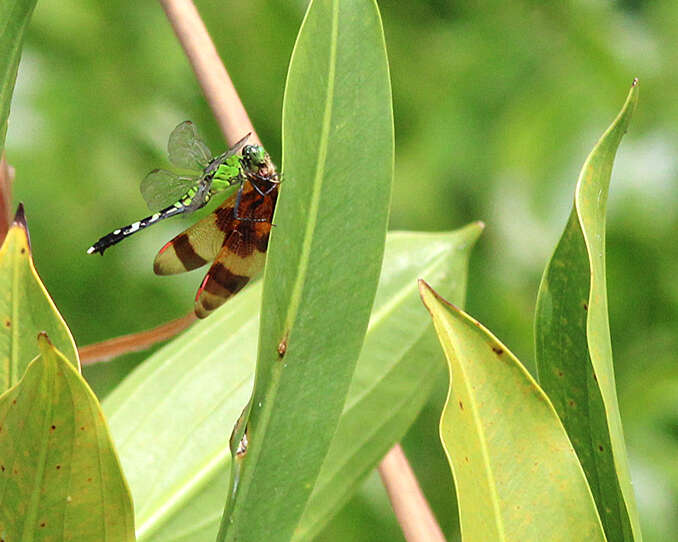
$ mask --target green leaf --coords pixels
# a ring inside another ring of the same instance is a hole
[[[0,2],[0,156],[4,149],[4,145],[11,100],[19,63],[24,34],[37,0],[13,0]]]
[[[31,363],[20,382],[0,397],[0,537],[6,541],[51,540],[90,540],[117,542],[134,540],[134,522],[131,498],[109,435],[98,401],[78,372],[49,341],[45,333],[39,335],[40,356]]]
[[[237,489],[227,504],[218,541],[289,540],[301,517],[317,479],[339,419],[366,330],[381,267],[393,172],[393,124],[389,73],[382,28],[377,6],[372,0],[314,0],[310,3],[292,55],[283,105],[283,173],[289,181],[282,190],[274,217],[278,226],[271,239],[265,276],[258,359],[254,391],[247,415],[247,451],[232,466]]]
[[[390,234],[379,286],[364,345],[356,367],[341,418],[312,494],[294,538],[299,541],[312,539],[348,500],[385,453],[402,438],[426,402],[434,384],[439,380],[444,365],[431,324],[423,312],[417,292],[417,278],[424,276],[457,303],[464,304],[469,252],[483,228],[482,223],[475,223],[455,232],[439,234],[407,233]]]
[[[231,461],[228,441],[231,430],[251,394],[254,371],[261,291],[260,285],[254,285],[237,295],[216,313],[192,326],[187,332],[154,354],[127,378],[104,402],[114,439],[136,503],[137,538],[141,541],[159,541],[213,542],[216,536],[228,485],[227,463]]]
[[[551,399],[568,432],[589,481],[608,539],[612,541],[641,541],[641,535],[626,454],[616,392],[608,320],[605,266],[605,212],[609,185],[615,153],[627,128],[638,99],[637,81],[635,81],[621,112],[596,145],[584,164],[576,186],[574,206],[564,232],[544,273],[538,297],[535,321],[536,359],[540,383]]]
[[[441,439],[455,478],[463,542],[509,541],[538,542],[604,541],[605,537],[589,487],[580,464],[552,404],[524,367],[506,347],[479,323],[441,298],[421,280],[421,296],[432,317],[439,339],[448,361],[451,383],[440,424]]]
[[[261,287],[255,286],[240,293],[220,311],[193,326],[188,332],[156,353],[127,378],[103,403],[137,506],[138,540],[158,542],[212,542],[216,536],[228,482],[228,434],[250,396],[253,377]],[[364,346],[355,369],[347,401],[333,441],[297,533],[317,532],[381,458],[385,451],[405,433],[422,406],[444,363],[430,324],[421,307],[416,289],[416,277],[427,276],[435,285],[461,303],[464,295],[468,254],[482,226],[476,223],[458,231],[438,234],[391,233],[388,237],[378,291]],[[372,417],[371,431],[364,431],[365,411]],[[360,426],[361,431],[347,439],[340,436]]]
[[[48,333],[55,345],[79,371],[79,360],[76,347],[69,330],[50,297],[39,277],[33,263],[28,232],[22,204],[20,205],[13,223],[3,244],[0,248],[0,390],[4,391],[19,381],[29,363],[39,352],[34,338],[43,330]]]

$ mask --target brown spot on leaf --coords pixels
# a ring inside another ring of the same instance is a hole
[[[92,478],[90,476],[88,479],[87,477],[87,482],[92,482]]]
[[[602,451],[600,452],[604,451],[604,449],[602,445],[599,445],[598,447],[599,451]]]
[[[56,427],[55,425],[51,425],[51,431],[53,431],[57,428]]]
[[[56,465],[56,470],[60,470],[61,469],[61,465]]]
[[[86,430],[85,429],[85,426],[81,426],[80,429],[82,431]]]
[[[458,403],[461,411],[465,410],[464,409],[463,403],[460,399]]]
[[[46,522],[41,522],[40,525],[41,528],[44,528],[46,526]]]
[[[288,344],[287,343],[287,334],[286,334],[279,343],[277,349],[278,354],[281,359],[283,358],[286,352]]]
[[[25,247],[22,247],[20,251],[21,254],[25,254],[26,252],[26,251]]]
[[[465,455],[465,460],[468,464],[470,462],[469,458],[466,456]]]
[[[10,328],[11,326],[11,321],[9,318],[5,320],[5,327]]]
[[[12,402],[13,406],[14,405],[16,404],[16,400],[15,398]]]
[[[583,307],[586,312],[588,309],[588,305],[585,301],[583,304]]]
[[[492,349],[497,355],[501,355],[505,352],[504,351],[501,347],[495,346],[493,346]]]
[[[246,428],[243,436],[241,440],[238,444],[236,451],[236,458],[241,459],[246,455],[248,446],[248,428]]]
[[[5,470],[5,469],[4,465],[0,465],[0,469],[3,473]]]

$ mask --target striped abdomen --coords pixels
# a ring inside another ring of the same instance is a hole
[[[135,233],[161,220],[180,214],[191,212],[204,206],[209,200],[209,186],[203,183],[199,186],[191,189],[176,203],[138,221],[124,227],[117,229],[101,238],[87,250],[88,254],[98,253],[103,254],[106,249],[116,244]]]

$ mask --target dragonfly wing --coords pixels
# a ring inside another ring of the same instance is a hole
[[[212,158],[212,154],[207,146],[200,137],[194,124],[190,121],[184,121],[173,130],[169,138],[168,145],[168,154],[170,162],[178,168],[201,171],[208,165]]]
[[[225,152],[218,157],[217,160],[222,163],[227,159],[232,156],[236,154],[240,151],[247,141],[251,135],[252,132],[248,133],[231,147]]]
[[[253,245],[246,244],[238,233],[234,232],[231,236],[232,245],[236,245],[248,252],[247,256],[240,255],[227,245],[223,247],[204,278],[195,298],[195,313],[200,318],[204,318],[224,303],[232,296],[239,292],[249,281],[263,269],[265,262],[265,246],[263,251]]]
[[[277,191],[273,191],[269,196],[263,197],[248,183],[245,187],[238,210],[238,217],[266,219],[266,223],[246,220],[236,220],[234,215],[235,193],[212,213],[174,238],[161,249],[154,262],[155,274],[163,275],[179,273],[197,268],[209,262],[214,261],[198,291],[195,304],[196,314],[202,319],[242,288],[264,265]]]
[[[142,181],[140,187],[141,193],[149,208],[154,211],[167,207],[178,201],[190,188],[198,183],[199,179],[195,177],[180,176],[170,171],[159,169],[155,169],[148,174]]]

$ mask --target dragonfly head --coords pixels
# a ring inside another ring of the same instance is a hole
[[[278,179],[274,167],[268,154],[262,146],[258,145],[245,145],[242,150],[243,165],[248,172],[256,177],[260,180],[267,180],[273,182]]]
[[[258,168],[266,165],[268,157],[267,153],[262,146],[258,145],[245,145],[242,150],[242,154],[243,158],[247,165],[251,167]]]

